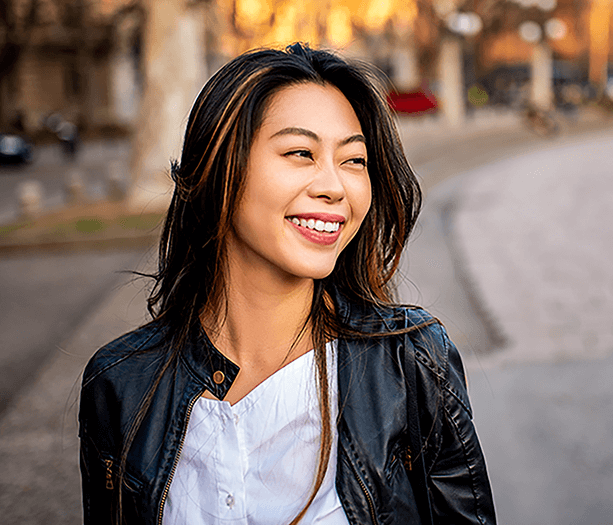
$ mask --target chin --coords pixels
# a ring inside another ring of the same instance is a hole
[[[325,278],[329,276],[334,270],[334,266],[326,266],[324,267],[313,267],[297,269],[292,272],[295,276],[316,280],[320,280]]]
[[[333,273],[333,268],[329,270],[324,272],[320,272],[312,276],[313,279],[315,280],[319,280],[324,279],[331,275],[332,271]]]

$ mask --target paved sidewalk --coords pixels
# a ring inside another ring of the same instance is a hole
[[[575,138],[562,138],[537,151],[502,160],[472,171],[461,183],[453,223],[453,239],[478,296],[484,307],[497,321],[508,344],[494,359],[506,362],[578,359],[604,357],[613,353],[613,165],[613,126],[610,130]]]
[[[58,349],[30,388],[21,393],[0,422],[0,463],[3,467],[0,483],[0,496],[1,522],[6,525],[76,525],[81,523],[81,498],[78,465],[77,412],[81,373],[87,361],[99,347],[145,321],[145,282],[126,275],[94,312]]]

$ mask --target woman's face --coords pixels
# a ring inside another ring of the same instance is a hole
[[[332,86],[307,83],[284,88],[273,97],[254,140],[247,166],[245,192],[237,211],[229,244],[229,255],[232,264],[238,264],[252,276],[260,272],[272,272],[288,277],[319,279],[331,274],[339,255],[358,231],[371,203],[371,187],[367,167],[366,145],[359,121],[349,102],[339,90]]]

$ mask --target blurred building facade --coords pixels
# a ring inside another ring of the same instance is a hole
[[[84,0],[3,0],[0,4],[2,19],[0,62],[0,128],[22,127],[24,131],[35,134],[42,129],[45,117],[53,113],[77,124],[83,130],[128,124],[134,119],[138,81],[138,37],[143,18],[137,7],[118,0],[113,2],[88,2]],[[131,67],[125,68],[126,57]],[[134,100],[126,101],[131,93]]]
[[[142,39],[147,13],[157,3],[188,9],[199,3],[205,7],[202,27],[205,68],[212,72],[228,59],[245,50],[264,45],[280,45],[299,40],[343,50],[346,54],[374,62],[389,76],[399,91],[415,90],[426,79],[436,88],[454,71],[439,64],[447,55],[461,61],[466,83],[480,79],[499,66],[530,65],[539,51],[547,59],[572,63],[577,75],[589,76],[592,82],[606,81],[607,66],[611,59],[611,0],[330,0],[324,3],[304,0],[0,0],[0,127],[7,127],[20,116],[25,129],[35,130],[46,113],[58,112],[86,128],[134,124],[137,118],[141,89],[143,85]],[[478,16],[478,29],[468,33],[453,25],[457,15],[471,12]],[[520,29],[528,22],[542,32],[540,36],[528,40]],[[461,49],[451,53],[445,46],[451,39]]]

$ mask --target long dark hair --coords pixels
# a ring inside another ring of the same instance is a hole
[[[338,316],[333,299],[338,293],[351,301],[379,306],[389,305],[393,298],[390,280],[397,268],[401,254],[421,207],[421,190],[406,159],[380,76],[366,64],[349,62],[332,53],[296,43],[283,50],[262,49],[243,54],[222,67],[206,84],[195,101],[188,120],[180,162],[172,164],[171,173],[175,186],[160,242],[158,271],[153,276],[155,285],[148,301],[148,308],[154,319],[165,327],[169,351],[166,361],[142,406],[124,446],[123,461],[163,374],[178,357],[191,329],[199,323],[202,314],[219,319],[226,294],[226,243],[245,184],[245,171],[251,146],[272,97],[281,89],[296,84],[310,82],[338,87],[353,107],[366,140],[369,173],[372,189],[372,204],[356,236],[339,256],[334,270],[327,278],[315,282],[309,321],[314,348],[322,423],[319,463],[310,500],[291,524],[298,523],[313,500],[325,476],[332,442],[325,345],[332,338],[354,333]]]

